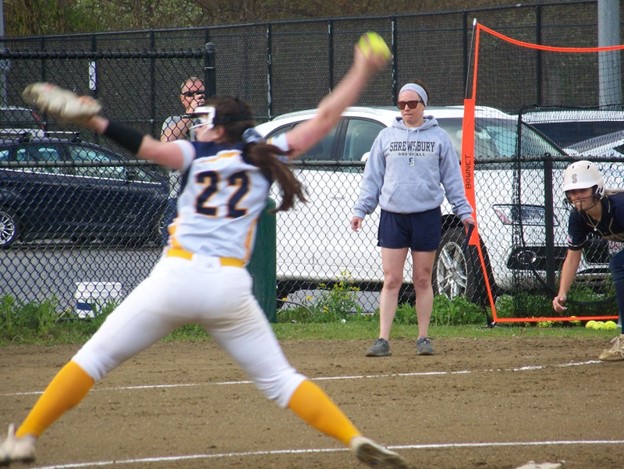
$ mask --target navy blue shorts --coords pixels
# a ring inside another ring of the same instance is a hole
[[[396,249],[409,247],[413,251],[436,251],[441,241],[442,219],[440,207],[423,212],[402,214],[398,213],[389,212],[382,209],[381,214],[378,232],[378,246],[386,248],[391,248]]]

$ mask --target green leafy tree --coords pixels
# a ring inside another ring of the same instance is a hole
[[[6,0],[4,3],[5,31],[7,36],[33,36],[72,31],[71,22],[76,20],[70,14],[75,2],[74,0]]]
[[[5,31],[7,37],[114,31],[175,27],[184,27],[200,25],[203,21],[203,10],[192,0],[157,0],[153,1],[137,0],[114,0],[110,1],[92,0],[4,0]]]
[[[395,0],[389,7],[387,2],[375,0],[335,0],[331,1],[321,0],[106,0],[4,0],[5,31],[7,37],[148,29],[192,27],[223,24],[264,22],[294,19],[375,15],[390,15],[407,13],[453,11],[466,9],[466,0]],[[517,0],[473,0],[470,4],[471,9],[517,4]]]

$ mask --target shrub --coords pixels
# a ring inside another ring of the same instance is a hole
[[[94,333],[105,319],[115,308],[117,304],[112,302],[94,306],[96,316],[93,318],[79,319],[70,311],[62,311],[56,297],[49,298],[39,303],[31,302],[24,302],[9,295],[5,295],[0,298],[0,340],[6,340],[14,342],[29,342],[37,340],[59,339],[73,342],[88,337]]]
[[[463,297],[457,297],[452,300],[443,295],[438,295],[434,297],[432,314],[430,324],[434,326],[466,325],[473,324],[486,323],[486,312],[479,306],[470,302]],[[417,316],[413,304],[403,303],[397,309],[397,313],[395,317],[395,323],[400,324],[417,324]]]
[[[362,308],[357,299],[356,292],[360,289],[352,284],[346,279],[342,279],[330,287],[325,284],[319,284],[320,296],[316,299],[310,296],[306,298],[305,304],[299,304],[295,306],[297,307],[280,310],[278,315],[277,322],[314,322],[318,323],[331,322],[335,322],[354,318],[362,315]]]

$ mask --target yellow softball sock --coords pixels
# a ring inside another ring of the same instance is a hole
[[[78,404],[86,395],[94,384],[94,380],[77,364],[71,361],[61,369],[49,384],[24,421],[16,432],[17,437],[32,435],[38,437],[53,423],[66,412]]]
[[[295,391],[292,396],[288,406],[294,413],[307,423],[321,432],[342,442],[345,446],[349,446],[352,438],[361,434],[354,425],[320,387],[308,380],[304,380]]]

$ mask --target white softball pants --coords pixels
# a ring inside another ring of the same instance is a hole
[[[261,308],[252,294],[252,279],[246,269],[237,267],[222,267],[215,259],[196,256],[191,260],[169,257],[161,259],[150,274],[107,318],[99,329],[72,359],[96,381],[100,380],[111,370],[161,339],[175,329],[186,324],[195,323],[203,327],[232,358],[237,361],[264,394],[282,407],[286,407],[293,393],[305,378],[289,364]]]

